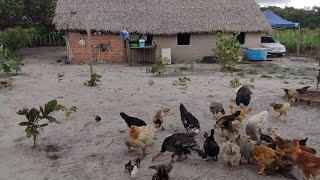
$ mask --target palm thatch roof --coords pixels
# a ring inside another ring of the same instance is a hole
[[[262,13],[257,3],[253,0],[58,0],[55,14],[54,23],[58,29],[83,30],[89,29],[116,33],[121,29],[125,28],[130,32],[135,32],[153,34],[166,34],[189,33],[207,33],[219,31],[226,29],[233,32],[263,32],[271,30],[270,24]]]

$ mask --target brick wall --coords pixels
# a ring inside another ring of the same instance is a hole
[[[121,40],[119,35],[108,34],[106,35],[91,35],[91,42],[92,46],[93,58],[94,61],[98,59],[100,59],[107,62],[123,62],[125,61],[123,51],[124,53],[124,46],[122,41]],[[86,34],[74,33],[68,33],[67,38],[68,40],[67,44],[68,48],[69,60],[73,63],[81,61],[86,62],[89,60],[89,56],[88,47],[87,36]],[[99,51],[98,44],[102,43],[106,43],[110,41],[111,43],[110,49],[111,53],[111,61],[109,52],[108,48],[105,52],[100,52],[99,56]],[[80,38],[81,40],[82,38],[86,42],[85,46],[81,46],[79,43]]]

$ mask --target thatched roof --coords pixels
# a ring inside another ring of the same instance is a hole
[[[246,32],[269,31],[271,30],[270,24],[260,10],[258,4],[253,0],[58,0],[54,21],[54,23],[58,29],[85,30],[89,27],[93,30],[112,32],[117,32],[124,27],[130,32],[134,32],[156,34],[174,34],[186,32],[189,33],[207,33],[219,31],[226,29],[230,31]]]

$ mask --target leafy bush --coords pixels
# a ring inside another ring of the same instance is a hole
[[[21,126],[26,126],[25,130],[27,138],[31,138],[32,136],[34,143],[34,149],[36,146],[36,142],[37,136],[40,132],[39,133],[38,129],[41,128],[48,126],[48,123],[39,124],[45,119],[50,123],[59,123],[54,117],[50,116],[51,113],[57,110],[57,102],[56,100],[52,100],[50,101],[43,106],[45,107],[40,106],[39,110],[35,108],[31,108],[31,109],[26,108],[22,109],[17,112],[18,115],[23,115],[26,117],[27,121],[25,121],[18,124]]]
[[[21,71],[21,67],[23,64],[20,58],[17,57],[11,52],[7,49],[1,49],[0,47],[0,73],[4,73],[4,74],[8,75],[14,72],[17,73]],[[0,45],[1,47],[1,43]]]
[[[21,48],[23,48],[27,46],[27,41],[28,43],[29,38],[32,34],[36,33],[36,30],[33,28],[28,29],[24,29],[20,27],[17,27],[13,28],[9,28],[4,31],[1,35],[1,42],[3,43],[4,47],[9,49],[9,50],[14,52],[15,51]]]
[[[91,76],[90,80],[89,80],[83,83],[86,84],[84,85],[91,87],[99,85],[101,82],[101,78],[102,76],[96,73],[92,73],[94,74],[91,74]]]
[[[166,71],[166,65],[170,64],[169,63],[169,59],[165,58],[158,54],[156,56],[155,64],[151,67],[146,69],[147,74],[148,73],[151,73],[157,75],[161,75],[165,73]]]
[[[188,85],[191,81],[191,79],[185,76],[183,77],[179,77],[177,81],[176,79],[173,83],[173,85],[178,87],[178,89],[182,90],[183,94],[184,93],[187,91]]]
[[[221,70],[228,70],[228,68],[233,67],[234,67],[239,55],[240,46],[237,39],[238,34],[230,35],[225,31],[222,33],[218,33],[217,36],[217,45],[216,49],[213,50],[213,54],[218,57]]]

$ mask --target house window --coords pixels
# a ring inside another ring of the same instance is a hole
[[[188,33],[179,33],[177,36],[177,44],[180,45],[190,45],[190,39],[191,35]]]
[[[237,37],[238,42],[241,44],[245,44],[245,33],[243,32],[241,32]]]

